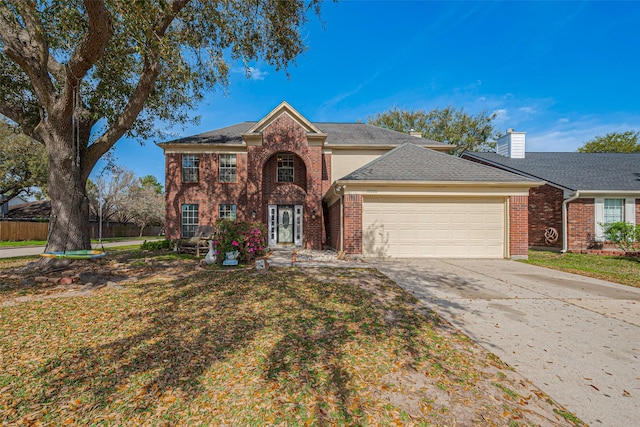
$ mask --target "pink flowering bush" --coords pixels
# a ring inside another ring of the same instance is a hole
[[[266,228],[263,224],[254,222],[222,220],[217,223],[217,230],[215,238],[213,242],[214,250],[217,256],[217,263],[221,265],[225,258],[227,252],[239,251],[239,262],[251,263],[255,258],[265,254],[267,247],[267,232]]]

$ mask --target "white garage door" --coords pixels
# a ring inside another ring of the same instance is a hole
[[[397,257],[452,257],[503,258],[505,246],[505,198],[417,198],[363,197],[363,252],[365,256],[380,257],[386,256]]]

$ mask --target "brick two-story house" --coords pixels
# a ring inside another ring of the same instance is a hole
[[[508,130],[505,136],[498,141],[496,153],[464,153],[462,157],[475,162],[519,174],[524,177],[546,181],[545,185],[530,189],[528,210],[529,224],[529,245],[535,247],[553,247],[567,251],[582,252],[616,248],[604,241],[603,225],[612,222],[624,221],[633,224],[640,224],[640,153],[589,153],[567,152],[525,152],[526,133]]]
[[[269,246],[292,245],[317,249],[327,246],[350,253],[368,256],[425,256],[522,257],[527,255],[527,199],[529,188],[539,186],[542,182],[443,154],[452,147],[445,144],[361,123],[312,123],[284,101],[260,121],[242,123],[205,133],[159,144],[166,154],[166,234],[169,239],[191,236],[198,225],[213,225],[220,218],[261,221],[267,225]]]

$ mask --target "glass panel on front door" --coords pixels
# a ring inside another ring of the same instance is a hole
[[[293,206],[287,205],[278,205],[278,243],[294,243],[294,211]]]

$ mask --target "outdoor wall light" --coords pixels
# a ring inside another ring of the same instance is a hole
[[[252,220],[253,219],[255,219],[257,214],[256,210],[253,210],[251,213]]]
[[[317,210],[313,209],[311,215],[312,220],[315,220],[317,217],[316,211]]]

